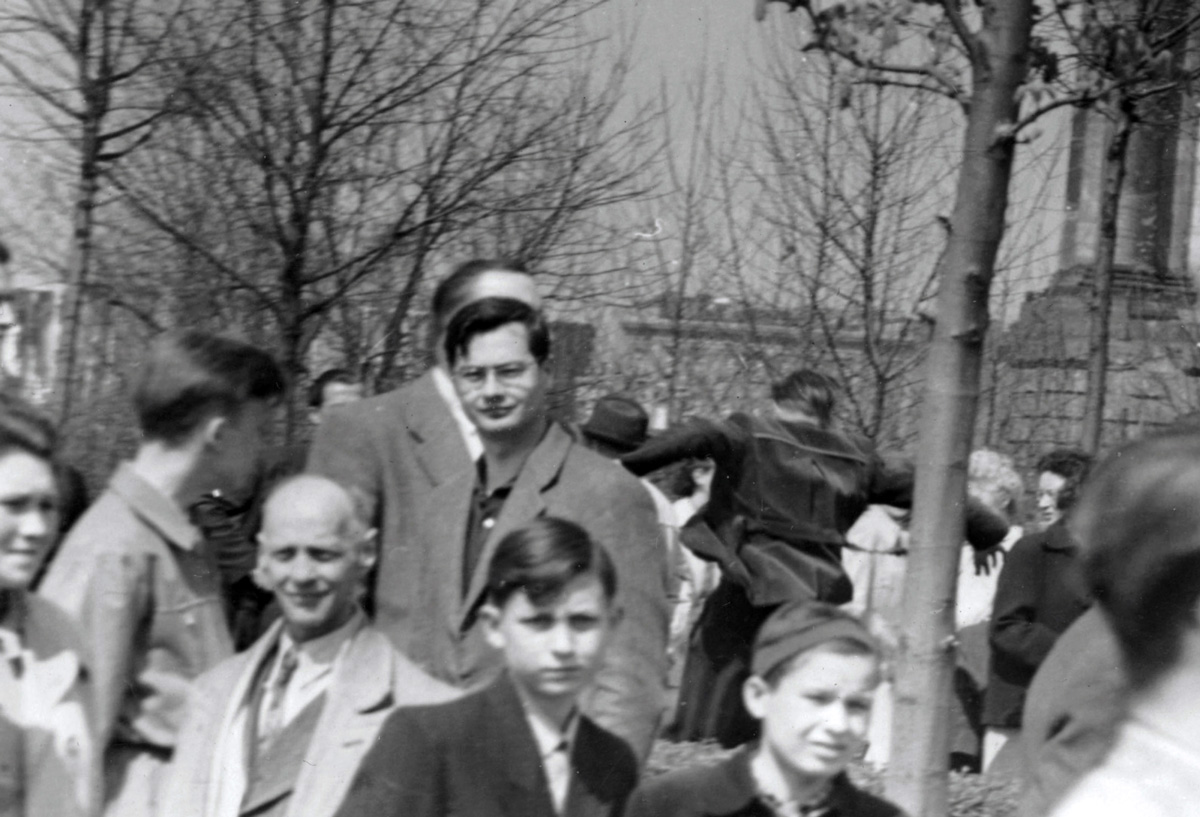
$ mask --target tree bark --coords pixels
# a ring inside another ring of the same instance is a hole
[[[947,248],[943,256],[935,329],[929,354],[916,463],[914,513],[897,676],[891,760],[886,777],[886,795],[911,814],[932,817],[947,814],[948,794],[947,776],[949,711],[953,697],[955,581],[964,534],[965,464],[971,447],[979,395],[983,343],[988,325],[988,298],[998,246],[1003,235],[1015,144],[1012,134],[1018,111],[1016,92],[1026,76],[1033,11],[1033,0],[994,0],[983,5],[982,27],[966,42],[972,63],[972,84],[962,166],[958,181]]]
[[[1102,443],[1104,410],[1106,397],[1113,273],[1116,246],[1119,205],[1126,172],[1126,156],[1132,128],[1131,112],[1127,103],[1123,102],[1117,106],[1113,131],[1105,156],[1102,184],[1099,233],[1089,306],[1090,319],[1086,390],[1081,445],[1090,453],[1097,453]]]

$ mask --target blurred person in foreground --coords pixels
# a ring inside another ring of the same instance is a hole
[[[375,533],[360,520],[349,492],[329,479],[314,475],[286,477],[266,498],[256,577],[276,598],[283,618],[248,650],[226,660],[196,680],[159,807],[160,817],[225,817],[281,815],[328,817],[336,812],[358,767],[388,715],[399,706],[437,703],[455,697],[457,691],[431,678],[394,650],[388,639],[367,620],[359,604],[364,581],[375,560]]]
[[[1015,775],[1019,768],[1019,748],[1015,743],[1001,755],[1001,751],[1021,730],[1026,690],[1057,639],[1092,603],[1080,576],[1079,543],[1067,526],[1064,516],[1072,507],[1093,463],[1090,455],[1074,448],[1053,449],[1038,460],[1038,518],[1044,529],[1021,538],[1006,556],[996,587],[989,633],[990,659],[983,711],[984,726],[983,770]]]
[[[717,464],[711,498],[698,520],[705,524],[684,537],[685,544],[720,565],[723,578],[706,603],[690,642],[674,733],[683,741],[716,737],[724,746],[735,746],[753,737],[758,727],[742,707],[740,689],[748,673],[749,653],[756,630],[778,605],[794,600],[816,600],[839,604],[852,600],[853,588],[840,559],[847,530],[871,502],[904,507],[912,504],[913,470],[907,463],[885,461],[868,442],[838,431],[833,420],[839,388],[830,376],[801,368],[772,384],[770,401],[761,414],[736,413],[721,421],[698,418],[658,437],[621,460],[634,474],[645,474],[687,458],[709,457]],[[987,555],[1008,530],[1002,519],[976,501],[968,501],[967,538]]]
[[[100,800],[98,756],[89,723],[89,707],[92,691],[84,664],[82,640],[75,624],[55,603],[27,592],[59,534],[59,493],[53,461],[55,434],[49,421],[31,406],[12,396],[0,396],[0,652],[5,660],[0,660],[0,813],[6,817],[91,817]]]
[[[1117,729],[1114,743],[1103,763],[1084,776],[1053,812],[1056,817],[1115,815],[1167,817],[1200,813],[1200,711],[1195,690],[1200,689],[1200,434],[1182,434],[1152,438],[1125,446],[1108,457],[1086,485],[1071,524],[1085,548],[1084,569],[1087,585],[1114,634],[1129,683],[1128,713]]]
[[[633,794],[626,812],[627,817],[796,817],[803,815],[834,817],[894,817],[903,813],[893,804],[857,789],[844,773],[850,762],[861,754],[867,733],[874,691],[880,680],[880,649],[863,624],[850,614],[830,605],[810,602],[792,602],[777,609],[763,625],[754,644],[750,676],[742,688],[746,709],[762,725],[760,738],[719,763],[680,769],[647,781]]]
[[[248,491],[258,471],[264,436],[284,389],[283,373],[269,353],[237,340],[191,331],[166,335],[155,341],[142,367],[133,400],[143,438],[132,460],[119,465],[106,490],[71,529],[38,592],[67,610],[82,630],[95,691],[97,744],[104,750],[105,813],[117,817],[153,816],[161,775],[170,759],[192,680],[233,652],[215,549],[187,512],[200,498],[215,491],[238,495]]]

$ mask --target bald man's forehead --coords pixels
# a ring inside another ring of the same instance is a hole
[[[299,532],[306,540],[315,541],[314,537],[325,539],[336,538],[353,523],[355,510],[352,499],[340,486],[322,477],[302,476],[293,481],[285,484],[269,497],[264,505],[262,531],[264,538],[294,538]]]

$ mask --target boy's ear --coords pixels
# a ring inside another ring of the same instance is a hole
[[[610,626],[614,629],[620,625],[624,619],[625,611],[623,607],[614,603],[608,612]]]
[[[767,698],[771,692],[771,687],[763,678],[757,675],[752,675],[744,682],[742,690],[743,701],[748,712],[757,720],[762,720],[765,715]]]
[[[203,437],[203,441],[206,447],[214,445],[219,441],[223,439],[228,423],[228,418],[223,415],[212,415],[205,420],[201,428]]]
[[[484,604],[478,612],[483,625],[485,639],[489,645],[496,649],[503,649],[505,645],[505,638],[499,627],[501,615],[500,609],[490,602]]]

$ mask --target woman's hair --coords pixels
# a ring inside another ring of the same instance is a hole
[[[1082,549],[1088,587],[1108,619],[1120,645],[1132,686],[1143,689],[1178,662],[1186,632],[1198,626],[1196,608],[1200,593],[1200,434],[1186,433],[1150,438],[1122,447],[1107,457],[1086,482],[1069,524]]]
[[[57,440],[56,432],[53,424],[41,411],[17,396],[0,394],[0,456],[16,449],[48,461],[54,457]]]
[[[1056,474],[1064,479],[1065,483],[1058,495],[1057,506],[1059,510],[1068,510],[1074,505],[1082,485],[1090,473],[1093,463],[1093,456],[1079,449],[1069,448],[1061,448],[1052,450],[1040,458],[1036,465],[1036,470],[1039,475],[1045,472]]]
[[[488,568],[487,600],[499,608],[515,593],[523,590],[533,604],[540,605],[556,598],[571,581],[580,576],[595,575],[600,582],[606,598],[611,601],[618,590],[615,568],[607,551],[593,540],[583,528],[571,521],[554,517],[541,517],[507,534],[498,545]]]
[[[1002,506],[994,509],[1004,514],[1011,520],[1019,518],[1020,502],[1024,494],[1024,486],[1011,457],[989,449],[980,449],[971,453],[968,464],[968,490],[984,491],[989,490],[994,491],[1002,497]]]

